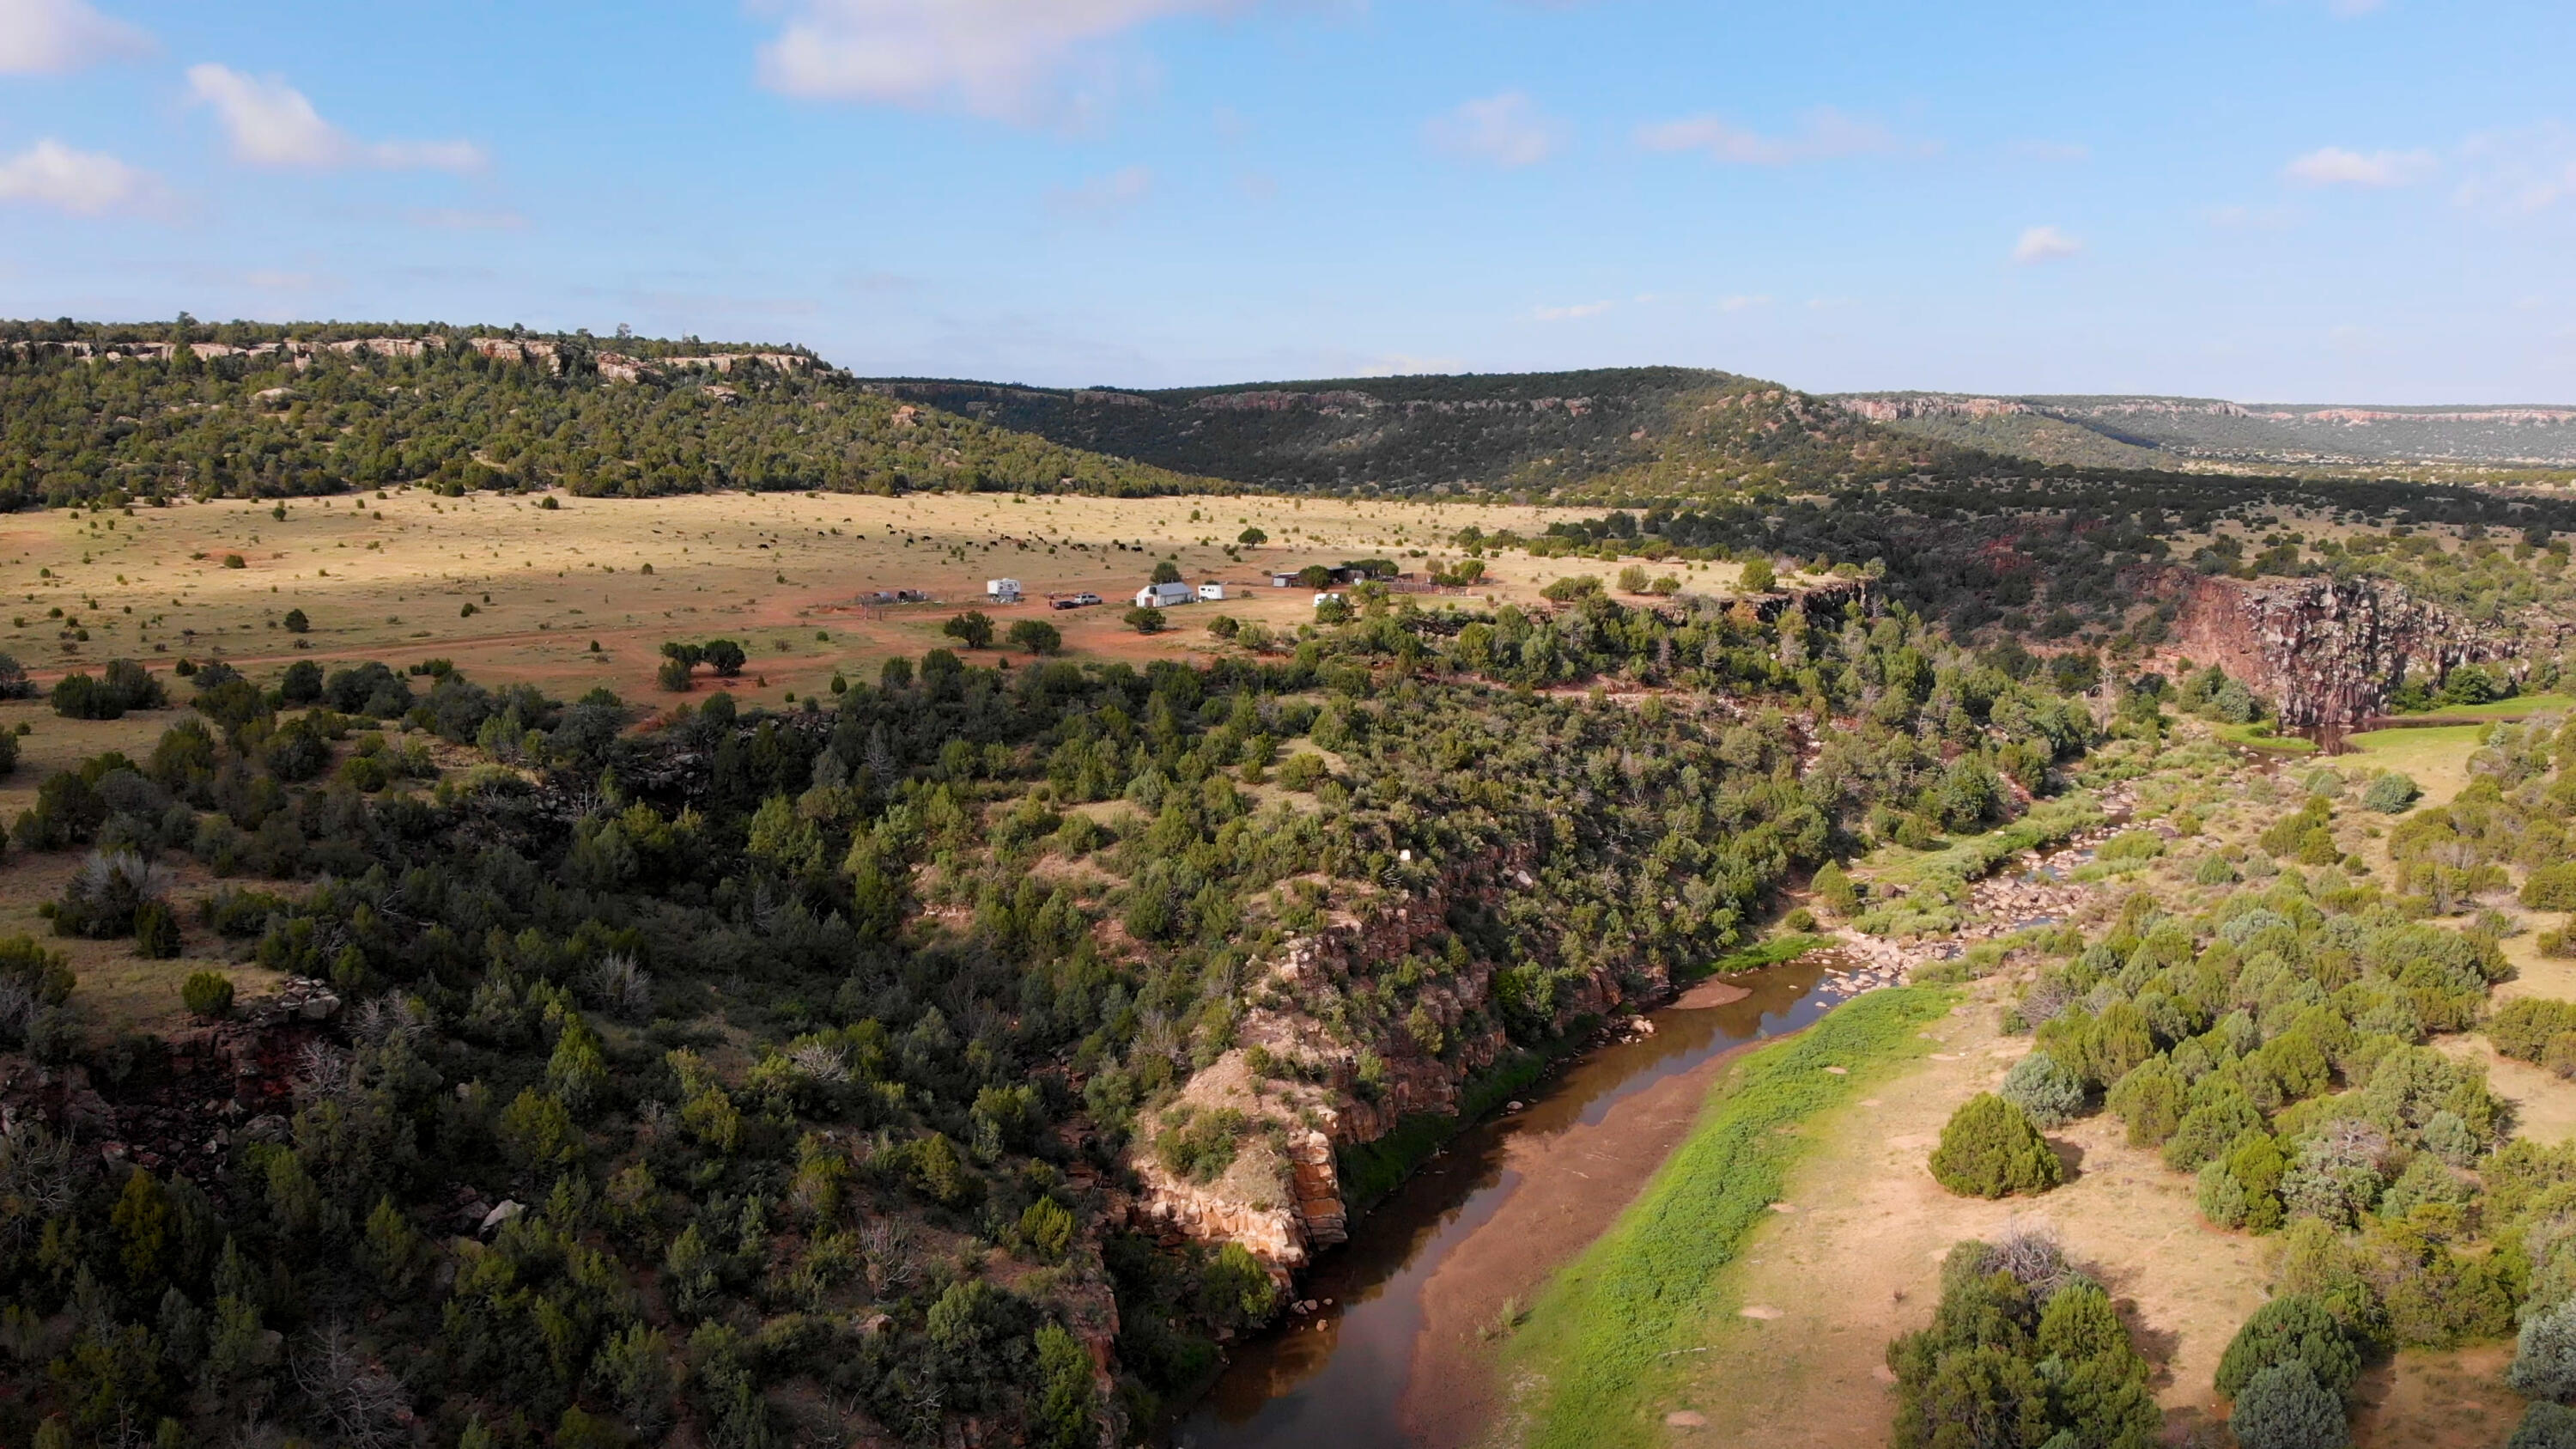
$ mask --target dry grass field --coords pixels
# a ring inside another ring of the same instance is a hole
[[[1538,534],[1550,522],[1598,511],[1242,496],[1128,500],[1072,496],[711,494],[648,500],[492,495],[446,498],[423,489],[271,504],[235,500],[88,513],[67,510],[0,518],[0,645],[42,679],[123,655],[156,663],[221,656],[258,677],[299,656],[331,661],[447,657],[478,680],[534,682],[561,694],[603,683],[631,699],[649,700],[663,640],[735,637],[753,657],[736,689],[774,704],[886,657],[939,646],[939,626],[960,608],[984,608],[1005,626],[1016,616],[1042,617],[1064,629],[1069,653],[1131,658],[1205,645],[1204,620],[1221,613],[1288,626],[1311,619],[1311,591],[1268,587],[1270,569],[1387,556],[1418,572],[1458,552],[1446,540],[1468,524]],[[1147,640],[1119,623],[1132,594],[1167,557],[1193,582],[1222,581],[1243,598],[1173,610],[1171,631]],[[1566,572],[1616,573],[1617,564],[1517,557],[1490,561],[1490,581],[1461,602],[1522,599]],[[1733,564],[1658,565],[1701,589],[1731,585]],[[1029,601],[1007,610],[983,603],[986,579],[1020,579]],[[859,596],[898,589],[927,592],[933,603],[866,609]],[[1108,601],[1100,608],[1052,612],[1044,595],[1089,590]],[[1226,551],[1247,525],[1270,535],[1264,547]],[[304,610],[312,631],[298,638],[280,625],[289,609]]]

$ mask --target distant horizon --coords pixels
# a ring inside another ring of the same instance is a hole
[[[2080,392],[1920,386],[1822,389],[1738,369],[1672,362],[1612,362],[1581,366],[1362,373],[1331,376],[1231,378],[1215,381],[1138,384],[1103,382],[1063,383],[961,373],[862,371],[837,362],[820,346],[792,336],[757,339],[694,339],[685,334],[638,334],[629,340],[747,350],[798,350],[859,381],[963,384],[1047,391],[1168,392],[1308,386],[1327,383],[1362,384],[1405,378],[1513,377],[1664,369],[1706,372],[1780,384],[1815,397],[1920,396],[2045,401],[2092,398],[2224,403],[2247,408],[2313,409],[2462,410],[2519,409],[2576,411],[2576,403],[2505,399],[2458,402],[2391,401],[2354,398],[2296,401],[2231,397],[2218,394],[2107,388]],[[541,328],[521,322],[472,322],[322,318],[196,317],[191,322],[200,327],[243,325],[286,329],[308,327],[361,328],[435,327],[459,330],[525,331],[535,337],[587,335],[610,351],[619,338],[591,327]],[[176,325],[176,315],[163,318],[69,318],[74,325],[139,330]],[[0,317],[0,324],[59,323],[64,315]]]

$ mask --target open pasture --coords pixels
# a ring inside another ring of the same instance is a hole
[[[970,494],[896,496],[722,493],[641,500],[395,490],[381,494],[18,514],[0,520],[0,645],[42,679],[125,655],[165,667],[182,657],[223,658],[258,676],[300,656],[330,662],[446,657],[478,680],[533,682],[562,695],[604,684],[631,699],[650,699],[662,641],[735,637],[752,657],[735,689],[770,703],[825,687],[832,675],[946,643],[939,626],[962,608],[983,608],[1003,626],[1023,616],[1057,624],[1073,656],[1143,657],[1206,645],[1205,622],[1220,613],[1288,627],[1311,619],[1311,590],[1269,588],[1270,570],[1380,556],[1418,573],[1458,552],[1447,540],[1469,524],[1530,534],[1598,511],[1228,495],[1148,499]],[[1166,558],[1191,582],[1225,582],[1229,601],[1174,609],[1167,633],[1147,639],[1120,623],[1131,595]],[[1535,599],[1538,588],[1568,572],[1616,573],[1616,563],[1511,557],[1489,560],[1489,578],[1470,595],[1424,599],[1425,605]],[[1733,564],[1657,565],[1703,588],[1731,584]],[[986,579],[1020,579],[1027,601],[1007,609],[984,603]],[[926,593],[932,602],[870,608],[862,596],[899,589]],[[1098,608],[1051,611],[1047,593],[1097,592]],[[1260,547],[1228,549],[1247,526],[1269,535]],[[310,632],[287,631],[291,610],[303,610]]]

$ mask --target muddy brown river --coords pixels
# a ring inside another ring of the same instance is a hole
[[[1805,1026],[1840,998],[1823,981],[1844,962],[1828,951],[1789,964],[1706,983],[1651,1016],[1655,1033],[1597,1050],[1524,1096],[1522,1109],[1467,1129],[1381,1206],[1355,1223],[1350,1242],[1321,1256],[1299,1291],[1324,1306],[1238,1348],[1210,1393],[1175,1429],[1175,1443],[1194,1449],[1414,1446],[1437,1449],[1470,1443],[1501,1406],[1487,1371],[1486,1333],[1611,1224],[1685,1135],[1727,1051]]]

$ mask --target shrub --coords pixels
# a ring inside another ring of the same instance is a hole
[[[98,720],[120,718],[124,712],[90,674],[75,672],[67,675],[55,684],[49,696],[54,711],[65,718]]]
[[[1234,1162],[1249,1119],[1235,1108],[1199,1113],[1183,1107],[1166,1116],[1164,1129],[1155,1137],[1155,1154],[1162,1164],[1177,1175],[1196,1183],[1214,1182]]]
[[[2348,1442],[2348,1429],[2341,1401],[2319,1384],[2306,1363],[2294,1360],[2276,1364],[2253,1375],[2237,1398],[2229,1423],[2241,1449],[2339,1449]]]
[[[2391,771],[2375,777],[2361,794],[2361,802],[2364,807],[2378,813],[2399,814],[2410,808],[2421,795],[2421,788],[2409,775]]]
[[[33,698],[38,694],[38,688],[27,676],[23,664],[11,655],[0,652],[0,699],[16,699]]]
[[[2498,1009],[2482,1028],[2500,1055],[2528,1063],[2540,1063],[2552,1038],[2576,1030],[2576,1003],[2546,998],[2517,998]]]
[[[1257,527],[1246,527],[1238,536],[1237,543],[1247,547],[1257,547],[1267,542],[1268,536],[1265,531]]]
[[[246,561],[243,556],[237,553],[227,553],[222,556],[221,567],[228,569],[246,569]]]
[[[2541,867],[2532,871],[2520,893],[2519,899],[2523,905],[2537,909],[2576,911],[2576,861]]]
[[[1149,606],[1132,607],[1122,616],[1123,622],[1140,634],[1152,634],[1160,632],[1166,626],[1166,617],[1161,609]]]
[[[138,954],[149,959],[166,959],[179,956],[183,942],[176,915],[166,902],[151,899],[136,907],[133,921]]]
[[[291,609],[283,616],[282,625],[288,632],[301,635],[310,631],[310,621],[305,612],[300,607]]]
[[[1770,559],[1757,557],[1743,564],[1739,580],[1739,593],[1766,593],[1772,591],[1776,585],[1776,571]]]
[[[2506,1449],[2576,1449],[2576,1409],[2545,1401],[2531,1403],[2506,1445]]]
[[[1062,634],[1056,626],[1041,620],[1023,619],[1014,622],[1007,632],[1007,640],[1013,646],[1035,655],[1054,655],[1062,649]]]
[[[1156,562],[1150,577],[1150,582],[1154,584],[1169,584],[1183,582],[1182,575],[1176,563],[1169,560]]]
[[[692,669],[678,658],[666,658],[657,669],[657,682],[662,689],[669,692],[688,692],[692,687]]]
[[[2186,1099],[2186,1085],[2167,1057],[2157,1056],[2127,1073],[2111,1089],[2106,1100],[2107,1107],[2127,1125],[2129,1145],[2140,1147],[2160,1147],[2174,1136],[2182,1118]]]
[[[2531,1398],[2562,1402],[2576,1400],[2576,1300],[2566,1300],[2532,1314],[2523,1324],[2517,1337],[2516,1354],[2507,1376],[2507,1384],[2516,1392]]]
[[[1560,577],[1542,589],[1542,596],[1554,603],[1570,603],[1602,592],[1602,582],[1598,576],[1590,575]]]
[[[1859,893],[1857,887],[1848,874],[1838,862],[1829,861],[1817,869],[1811,882],[1814,892],[1838,913],[1848,915],[1856,909],[1859,903]]]
[[[1993,1198],[2020,1193],[2042,1193],[2063,1181],[2063,1167],[2021,1107],[1991,1093],[1982,1093],[1961,1106],[1946,1125],[1929,1164],[1933,1176],[1945,1189],[1960,1195]]]
[[[2302,1294],[2286,1294],[2266,1302],[2241,1326],[2224,1353],[2216,1375],[2216,1388],[2222,1397],[2237,1399],[2257,1374],[2278,1364],[2295,1361],[2306,1365],[2317,1383],[2337,1398],[2348,1394],[2361,1368],[2361,1355],[2344,1327],[2318,1300]]]
[[[2086,1098],[2085,1083],[2047,1052],[2033,1051],[2014,1064],[1999,1089],[2002,1098],[2020,1108],[2035,1126],[2045,1128],[2061,1125],[2082,1113]]]
[[[319,700],[323,691],[324,676],[320,664],[310,660],[299,660],[289,665],[279,683],[279,696],[285,703],[293,705],[309,705]]]
[[[952,617],[942,627],[943,634],[960,641],[969,649],[981,649],[989,646],[995,636],[995,627],[992,619],[980,611],[969,610]]]
[[[197,1016],[209,1019],[221,1019],[229,1014],[234,1003],[235,989],[231,980],[216,971],[200,970],[189,975],[182,984],[182,999],[187,1010]]]

